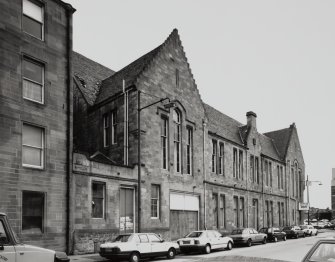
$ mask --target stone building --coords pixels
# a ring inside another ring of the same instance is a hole
[[[207,228],[229,231],[233,228],[247,226],[258,228],[265,226],[280,226],[300,223],[301,217],[298,206],[303,200],[305,166],[295,123],[284,129],[261,134],[257,130],[255,112],[248,112],[246,124],[240,123],[203,102],[194,79],[177,30],[173,30],[164,43],[117,72],[100,65],[78,54],[74,54],[74,122],[73,185],[73,249],[75,253],[96,251],[97,243],[109,240],[119,233],[138,231],[138,217],[141,231],[153,231],[161,234],[168,239],[177,239],[192,230]],[[140,134],[140,162],[141,180],[138,184],[138,146]],[[140,118],[140,133],[137,125]]]
[[[70,181],[72,157],[72,86],[71,58],[72,52],[72,15],[75,10],[70,5],[58,0],[39,1],[35,0],[0,0],[0,7],[0,179],[0,212],[6,212],[16,233],[25,242],[62,251],[66,250],[70,221],[68,209],[70,204],[68,196]]]
[[[331,207],[333,215],[334,217],[335,215],[335,168],[332,168],[332,173],[331,188]]]

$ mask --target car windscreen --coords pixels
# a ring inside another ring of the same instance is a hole
[[[130,238],[131,235],[120,235],[116,237],[113,242],[128,242]]]
[[[234,235],[242,234],[243,232],[243,230],[241,229],[237,229],[233,230],[231,234]]]
[[[262,228],[258,231],[261,233],[267,233],[268,231],[268,229],[266,228]]]
[[[284,227],[283,230],[291,230],[293,228],[291,227]]]
[[[202,232],[198,232],[194,231],[196,232],[192,232],[185,237],[190,238],[195,238],[199,237],[204,233]]]

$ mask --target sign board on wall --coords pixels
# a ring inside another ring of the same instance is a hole
[[[309,210],[309,203],[299,203],[299,210],[307,210],[305,211]]]

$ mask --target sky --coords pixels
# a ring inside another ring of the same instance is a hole
[[[74,15],[74,50],[97,62],[117,71],[164,42],[173,29],[177,28],[193,74],[203,101],[242,123],[246,123],[246,111],[254,111],[257,115],[257,130],[262,133],[289,127],[294,121],[297,127],[306,167],[305,173],[313,181],[321,180],[322,184],[314,183],[310,186],[310,206],[321,208],[331,207],[331,169],[335,167],[335,138],[335,104],[335,1],[329,0],[243,0],[143,0],[139,1],[129,0],[64,0],[77,9]]]

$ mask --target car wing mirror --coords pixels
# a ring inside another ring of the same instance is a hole
[[[160,242],[162,243],[166,241],[164,240],[163,238]]]

